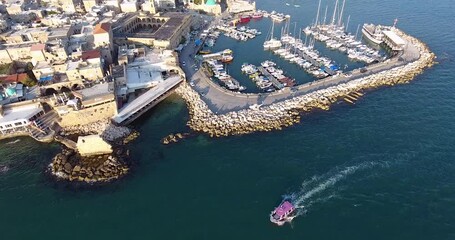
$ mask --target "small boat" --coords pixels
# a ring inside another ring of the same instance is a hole
[[[202,50],[198,52],[198,53],[202,55],[205,54],[209,54],[212,52],[209,50]]]
[[[251,20],[251,16],[247,15],[244,15],[240,17],[240,21],[238,22],[243,23],[247,23]]]
[[[285,200],[276,208],[271,212],[270,217],[270,221],[280,226],[287,222],[291,222],[294,217],[296,217],[295,210],[296,210],[295,206],[291,203],[289,201]]]
[[[255,12],[252,16],[253,19],[259,19],[263,17],[263,14],[259,12]]]

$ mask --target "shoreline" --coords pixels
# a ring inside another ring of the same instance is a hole
[[[176,91],[185,101],[189,110],[190,119],[187,124],[194,131],[206,133],[212,137],[216,137],[245,134],[262,131],[278,130],[300,122],[300,113],[307,112],[317,108],[325,110],[329,109],[330,105],[338,101],[343,97],[351,93],[380,87],[406,83],[410,81],[417,75],[421,74],[423,70],[434,65],[436,56],[429,49],[427,45],[416,38],[406,34],[402,31],[396,28],[396,33],[408,41],[408,43],[416,47],[420,55],[416,60],[403,65],[350,80],[344,83],[313,91],[292,98],[269,104],[258,109],[245,109],[237,111],[232,111],[222,114],[215,114],[197,91],[189,86],[186,82],[181,84]]]

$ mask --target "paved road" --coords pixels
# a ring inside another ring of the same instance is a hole
[[[200,67],[194,59],[195,54],[195,46],[191,43],[182,50],[180,57],[181,62],[185,61],[186,65],[182,67],[186,74],[187,80],[194,83],[194,89],[201,94],[202,99],[206,102],[210,109],[216,113],[223,113],[246,108],[251,105],[256,104],[262,104],[266,105],[277,102],[314,91],[336,85],[396,67],[416,60],[420,57],[419,50],[414,46],[408,43],[402,54],[384,62],[368,66],[368,71],[362,74],[359,69],[350,72],[351,76],[347,77],[343,74],[330,77],[291,88],[285,88],[279,91],[273,93],[251,94],[237,93],[227,90],[213,82],[204,74],[202,70],[196,70],[195,67]]]

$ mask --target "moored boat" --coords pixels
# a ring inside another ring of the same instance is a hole
[[[239,22],[242,23],[247,23],[251,20],[251,16],[247,15],[242,15],[240,18]]]

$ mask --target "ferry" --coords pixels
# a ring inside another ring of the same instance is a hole
[[[280,226],[281,226],[287,222],[291,222],[296,216],[296,210],[295,206],[291,203],[289,201],[285,200],[276,208],[271,212],[270,217],[270,221]]]
[[[386,27],[379,25],[375,26],[374,24],[367,24],[367,23],[363,25],[362,29],[362,33],[365,38],[371,42],[377,45],[380,45],[383,41],[384,37],[383,30],[386,30]]]

